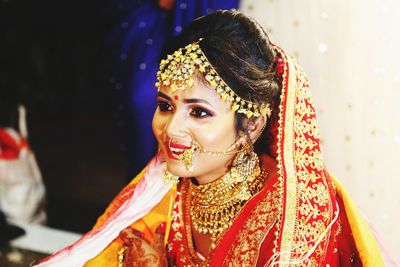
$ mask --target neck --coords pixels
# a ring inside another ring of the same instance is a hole
[[[207,174],[195,177],[194,178],[197,184],[202,185],[208,184],[213,182],[219,179],[227,173],[226,171],[222,171],[217,173],[213,172],[212,174]]]
[[[247,201],[263,187],[263,181],[266,173],[261,171],[256,156],[252,162],[252,165],[240,170],[240,166],[233,167],[229,172],[209,183],[196,185],[192,183],[189,191],[191,196],[191,208],[192,220],[194,228],[197,232],[210,235],[213,243],[215,242],[219,234],[229,227],[231,221],[241,209]]]
[[[231,170],[232,164],[233,166],[234,157],[231,155],[224,155],[225,158],[221,159],[226,163],[220,165],[216,168],[211,169],[209,172],[193,177],[197,182],[199,185],[203,185],[214,182],[222,177]]]

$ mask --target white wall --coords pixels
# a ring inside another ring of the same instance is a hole
[[[316,106],[322,140],[323,156],[328,169],[335,174],[378,231],[393,255],[400,259],[400,76],[400,12],[400,1],[396,0],[339,0],[333,1],[299,0],[295,1],[285,0],[274,1],[270,0],[241,0],[241,10],[259,21],[270,35],[272,41],[280,45],[297,58],[300,64],[309,76]]]

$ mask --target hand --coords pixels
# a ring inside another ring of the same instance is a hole
[[[165,223],[161,223],[157,228],[155,232],[154,241],[154,245],[150,246],[143,238],[143,233],[133,228],[129,227],[120,232],[120,236],[122,240],[127,248],[124,253],[123,262],[123,267],[131,267],[135,266],[146,267],[162,267],[167,266],[166,250],[164,245],[165,229]]]

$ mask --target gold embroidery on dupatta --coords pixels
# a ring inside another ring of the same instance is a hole
[[[281,100],[279,119],[278,152],[278,164],[282,181],[286,181],[285,186],[286,197],[285,202],[285,212],[282,221],[285,225],[284,229],[282,229],[281,238],[280,257],[280,261],[285,262],[289,262],[292,249],[294,246],[293,234],[295,231],[296,209],[296,198],[297,194],[296,189],[296,181],[294,159],[293,160],[294,154],[294,124],[295,100],[296,82],[295,75],[290,74],[288,78],[287,85],[284,83],[282,87]],[[288,65],[287,68],[292,71],[294,68],[292,60],[286,59]],[[285,115],[283,118],[283,109],[287,110]],[[281,145],[283,137],[283,156]],[[282,55],[286,54],[282,51],[280,51]],[[285,68],[285,74],[289,72]],[[290,88],[294,88],[294,90],[286,90]],[[282,105],[286,102],[286,106]],[[286,179],[283,178],[286,174]]]
[[[321,235],[324,235],[326,230],[332,219],[332,205],[331,200],[323,171],[323,163],[320,151],[319,142],[319,132],[317,126],[315,115],[315,111],[312,104],[312,98],[308,81],[303,72],[296,64],[297,82],[299,86],[296,91],[296,95],[295,132],[295,167],[297,170],[298,194],[297,213],[295,225],[296,229],[296,246],[293,252],[293,258],[304,257],[313,247]],[[324,255],[325,239],[315,250],[315,260],[319,261]],[[307,262],[312,265],[312,260]]]
[[[223,266],[255,266],[258,258],[260,246],[265,237],[274,225],[275,224],[281,203],[281,192],[279,189],[279,182],[276,182],[269,191],[264,199],[260,201],[246,220],[244,225],[237,235],[232,243],[223,263]]]
[[[308,82],[303,72],[292,59],[287,60],[289,69],[288,86],[283,85],[281,99],[278,142],[278,165],[280,169],[281,179],[285,182],[286,195],[284,213],[282,220],[284,224],[281,228],[280,257],[278,261],[282,265],[294,264],[301,266],[314,266],[324,258],[329,234],[328,226],[332,220],[332,203],[323,172],[323,166],[319,144],[319,135]],[[283,150],[280,145],[283,137]],[[319,244],[318,240],[325,236]],[[281,50],[281,55],[285,53]],[[283,108],[285,112],[283,117]]]

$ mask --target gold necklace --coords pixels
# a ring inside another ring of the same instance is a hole
[[[247,200],[260,191],[263,186],[263,181],[266,175],[266,171],[261,171],[257,155],[252,151],[250,155],[244,163],[243,155],[239,155],[235,160],[231,170],[215,181],[204,185],[196,185],[190,183],[192,195],[190,206],[190,210],[194,229],[199,232],[205,234],[210,234],[213,244],[217,239],[219,234],[230,226],[234,218],[245,204]]]

